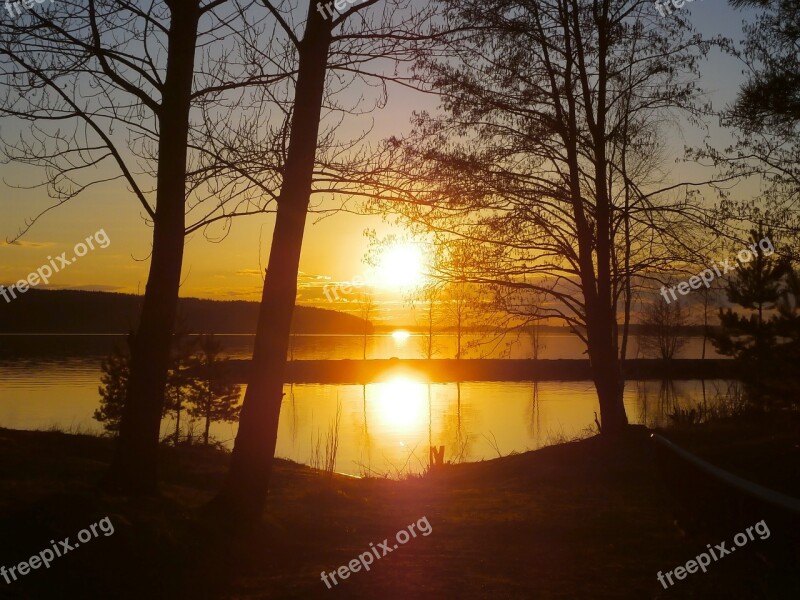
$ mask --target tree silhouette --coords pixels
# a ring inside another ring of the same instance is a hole
[[[240,386],[229,382],[226,378],[225,364],[220,361],[221,343],[211,335],[202,335],[198,344],[198,350],[191,362],[192,382],[187,395],[187,399],[190,406],[189,414],[204,421],[204,432],[203,437],[205,446],[209,444],[209,432],[211,423],[220,421],[233,422],[238,419],[240,410],[238,403],[240,396]]]
[[[129,492],[153,492],[156,486],[157,451],[184,248],[184,235],[235,215],[262,212],[265,207],[253,197],[271,199],[268,186],[261,182],[257,196],[252,193],[253,186],[223,187],[215,184],[230,172],[241,173],[235,157],[220,152],[216,140],[220,122],[226,123],[226,106],[246,111],[245,90],[289,79],[290,73],[272,72],[263,65],[248,67],[248,45],[258,42],[260,28],[249,27],[245,11],[257,4],[252,0],[237,4],[229,0],[157,0],[146,10],[132,0],[62,1],[35,6],[15,19],[0,21],[0,116],[7,120],[30,122],[29,131],[3,139],[6,159],[41,168],[53,205],[25,224],[19,238],[45,213],[93,187],[111,181],[122,181],[139,203],[146,220],[153,227],[150,265],[140,317],[131,346],[130,373],[115,455],[104,482],[110,487]]]
[[[788,308],[786,278],[792,273],[789,261],[784,257],[756,252],[754,257],[748,262],[741,264],[735,275],[728,283],[726,290],[728,300],[744,309],[745,313],[735,312],[732,308],[720,309],[719,316],[722,328],[711,332],[710,338],[718,353],[736,358],[740,376],[749,387],[751,400],[763,403],[768,395],[769,381],[774,379],[783,360],[781,355],[785,342],[780,339],[786,328],[784,321],[791,323],[788,310],[782,315],[777,309],[781,304]],[[773,241],[772,232],[751,231],[751,240],[754,244],[766,237]]]
[[[797,49],[800,44],[800,0],[730,0],[735,8],[764,8],[754,22],[746,26],[743,52],[744,58],[750,68],[747,80],[742,86],[733,109],[733,116],[752,130],[792,128],[800,122],[800,54]]]
[[[704,226],[704,209],[686,183],[663,184],[662,159],[664,124],[678,111],[698,125],[704,110],[700,103],[698,61],[712,45],[693,34],[688,22],[680,18],[658,19],[649,1],[572,0],[522,1],[511,12],[502,1],[444,0],[440,3],[452,31],[445,34],[447,44],[441,52],[419,55],[416,84],[442,98],[438,112],[417,112],[414,132],[402,139],[392,138],[376,161],[389,185],[373,178],[378,209],[399,211],[405,223],[421,233],[439,232],[443,253],[453,243],[469,242],[470,282],[490,288],[500,297],[497,303],[509,307],[524,321],[530,306],[541,306],[539,317],[565,322],[587,347],[605,435],[617,433],[628,423],[622,398],[631,298],[687,253],[687,241]]]
[[[729,53],[744,63],[746,80],[741,86],[736,99],[721,112],[721,125],[729,128],[735,143],[717,149],[709,142],[695,153],[698,159],[711,159],[727,177],[757,176],[761,179],[763,192],[756,197],[728,198],[721,205],[724,215],[745,223],[762,225],[784,235],[783,252],[796,258],[800,242],[800,212],[797,207],[800,196],[800,76],[800,2],[796,0],[729,0],[735,8],[760,9],[751,13],[755,17],[744,25],[744,39],[740,44],[728,47]]]
[[[275,5],[265,0],[265,4],[281,25],[279,42],[260,49],[266,62],[281,61],[295,78],[294,88],[286,92],[287,101],[284,107],[288,129],[281,146],[280,190],[277,195],[277,209],[253,352],[253,368],[249,377],[228,476],[219,495],[212,503],[212,510],[225,517],[248,521],[259,520],[266,499],[277,437],[291,322],[297,293],[298,268],[312,192],[324,191],[346,194],[352,181],[353,148],[359,141],[336,144],[333,126],[322,130],[323,106],[330,107],[333,121],[339,123],[347,111],[333,95],[339,84],[359,80],[382,87],[395,74],[382,75],[382,64],[406,60],[422,47],[428,37],[419,30],[431,11],[427,6],[417,10],[409,0],[389,0],[371,16],[366,13],[378,0],[366,0],[331,18],[318,12],[316,0],[308,0],[302,30],[289,24],[295,21]],[[351,112],[361,112],[365,109],[352,107]],[[253,160],[258,160],[259,152],[252,152]]]
[[[659,295],[644,311],[642,323],[645,329],[639,336],[639,342],[640,348],[664,360],[672,360],[686,344],[688,340],[681,329],[689,325],[688,317],[679,301],[667,303]]]
[[[125,351],[115,345],[111,355],[104,360],[101,365],[100,407],[95,410],[93,418],[103,424],[105,431],[118,435],[126,399],[126,392],[130,376],[130,351]],[[180,436],[180,418],[183,407],[183,400],[194,383],[194,378],[189,367],[192,358],[194,343],[183,328],[179,327],[178,331],[173,337],[173,341],[162,413],[161,418],[174,411],[176,419],[174,442],[177,446]],[[126,340],[129,349],[132,335]]]
[[[167,379],[167,385],[165,391],[165,413],[174,413],[175,419],[174,443],[176,447],[180,442],[181,426],[181,416],[185,406],[184,402],[187,398],[187,394],[194,384],[192,369],[195,350],[197,340],[190,337],[184,326],[179,325],[173,338],[173,347]]]
[[[110,433],[118,434],[123,410],[130,372],[130,364],[129,353],[125,352],[115,345],[111,355],[104,359],[101,365],[101,385],[98,389],[101,398],[100,405],[93,413],[93,418],[102,424],[105,430]]]

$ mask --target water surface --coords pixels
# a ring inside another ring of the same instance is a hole
[[[323,457],[326,438],[339,412],[337,471],[355,475],[397,475],[420,471],[427,466],[429,446],[445,446],[445,461],[476,461],[533,449],[593,430],[597,401],[592,382],[500,382],[426,383],[417,372],[397,372],[391,380],[362,385],[298,384],[285,387],[276,455],[309,464]],[[124,342],[123,336],[0,336],[0,426],[21,429],[46,429],[54,427],[100,434],[102,427],[91,417],[98,405],[101,361],[115,344]],[[630,421],[654,426],[666,424],[669,412],[701,403],[713,404],[728,392],[725,381],[630,382],[626,385],[624,400]],[[359,358],[364,347],[361,336],[295,336],[295,358],[312,359]],[[367,340],[375,358],[420,358],[420,335],[401,340],[386,335]],[[570,353],[573,342],[558,336],[545,336],[546,349],[541,358],[580,358],[580,354]],[[220,336],[230,357],[248,358],[253,336]],[[214,423],[211,435],[230,448],[236,433],[236,424]],[[163,421],[162,432],[166,437],[175,425],[169,417]],[[194,431],[198,435],[203,427],[195,422]],[[443,346],[455,340],[442,336]],[[525,357],[524,345],[515,357]]]

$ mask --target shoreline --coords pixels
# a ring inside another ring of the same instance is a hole
[[[402,359],[385,359],[359,360],[344,359],[334,360],[296,360],[287,362],[284,383],[313,383],[364,384],[389,380],[400,375],[417,377],[432,383],[446,383],[472,381],[538,382],[543,381],[579,381],[592,380],[589,359]],[[625,377],[629,380],[669,380],[736,379],[735,362],[729,359],[675,359],[668,361],[653,359],[630,359],[625,362]],[[230,380],[236,383],[246,383],[250,360],[230,359],[224,362],[229,366]]]

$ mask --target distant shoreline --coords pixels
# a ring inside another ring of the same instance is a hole
[[[96,334],[125,334],[136,329],[141,312],[142,296],[122,293],[61,290],[30,289],[23,300],[8,304],[0,300],[0,332],[7,334]],[[254,301],[228,300],[210,300],[195,298],[178,298],[178,329],[196,333],[255,334],[261,304]],[[296,334],[307,333],[330,334],[355,334],[372,331],[372,324],[352,315],[327,309],[297,305],[292,320],[292,332]]]
[[[341,359],[337,360],[288,360],[285,383],[315,383],[362,384],[390,380],[398,375],[417,376],[423,381],[441,383],[468,381],[580,381],[591,380],[591,371],[588,359],[419,359],[390,359],[360,360]],[[625,375],[628,380],[698,379],[736,379],[735,362],[729,359],[676,359],[669,361],[654,359],[631,359],[625,362]],[[251,360],[232,359],[225,362],[230,368],[230,378],[237,383],[246,383]]]

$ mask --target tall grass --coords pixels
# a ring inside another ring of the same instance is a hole
[[[334,419],[329,426],[325,436],[325,442],[323,448],[323,437],[318,429],[315,439],[312,431],[312,448],[310,466],[321,474],[326,476],[331,480],[335,469],[338,451],[340,422],[341,418],[341,402],[337,402],[337,407]]]
[[[748,408],[747,398],[743,385],[735,381],[728,384],[728,390],[723,393],[717,393],[711,405],[697,403],[695,408],[677,408],[667,415],[672,426],[691,425],[739,417],[747,414]]]

